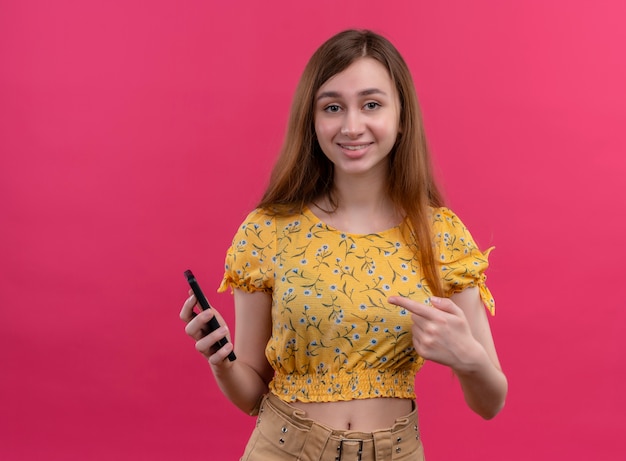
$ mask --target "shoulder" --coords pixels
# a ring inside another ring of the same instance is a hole
[[[455,236],[461,239],[474,242],[470,231],[458,215],[449,208],[445,207],[440,207],[438,208],[432,208],[432,216],[431,214],[433,237],[437,240],[451,236]]]
[[[307,226],[311,224],[312,219],[306,211],[299,213],[283,213],[261,208],[256,208],[249,213],[238,228],[236,238],[252,238],[255,240],[266,241],[273,240],[285,234],[292,235],[300,231],[303,226]]]
[[[275,216],[265,210],[260,208],[257,208],[248,213],[241,226],[244,227],[258,225],[270,226],[275,220]]]
[[[256,208],[249,213],[243,222],[242,226],[250,225],[275,226],[288,225],[299,221],[307,216],[306,210],[299,212],[291,212],[291,213],[279,211],[274,211],[261,208]]]
[[[435,208],[431,208],[431,216],[432,224],[433,228],[460,228],[465,229],[465,226],[457,214],[453,212],[450,208],[444,207],[439,207]]]
[[[265,230],[274,230],[276,226],[276,221],[275,216],[263,209],[257,208],[248,213],[248,214],[239,226],[238,232],[246,234],[251,233],[259,233]]]
[[[276,233],[274,220],[271,215],[258,208],[249,213],[240,225],[227,252],[225,263],[225,275],[218,291],[224,291],[227,286],[241,289],[247,292],[258,291],[271,291],[273,282],[272,278],[275,253],[275,241]]]
[[[276,228],[274,219],[267,213],[260,209],[254,209],[244,218],[236,229],[233,237],[230,251],[241,251],[245,249],[251,249],[261,246],[271,246],[275,238]]]
[[[447,207],[433,209],[433,236],[436,249],[436,257],[439,261],[445,295],[449,297],[454,293],[461,293],[465,288],[478,286],[481,300],[493,315],[495,309],[495,304],[492,296],[485,283],[486,277],[484,273],[488,266],[488,257],[493,247],[483,252],[479,249],[471,234],[458,216]]]
[[[471,233],[459,217],[450,209],[446,207],[432,208],[432,233],[435,246],[439,248],[441,261],[447,261],[471,254],[479,249]]]

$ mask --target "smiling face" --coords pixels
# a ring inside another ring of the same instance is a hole
[[[356,60],[349,67],[327,80],[317,91],[314,110],[315,132],[320,146],[325,155],[335,166],[335,180],[344,175],[363,176],[378,175],[384,179],[388,173],[388,165],[387,158],[394,145],[399,132],[400,102],[395,86],[384,66],[375,59],[364,57]]]

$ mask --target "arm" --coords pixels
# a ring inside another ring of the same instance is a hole
[[[183,305],[180,316],[183,321],[187,322],[186,333],[196,340],[196,349],[207,358],[220,389],[235,405],[248,414],[253,414],[261,397],[267,392],[267,386],[273,375],[273,371],[265,356],[265,347],[271,334],[271,295],[263,292],[248,293],[235,288],[236,332],[237,343],[234,347],[231,341],[217,351],[213,346],[218,340],[228,336],[228,328],[223,319],[214,308],[195,315],[193,309],[197,301],[193,295]],[[222,325],[219,329],[207,335],[203,328],[214,314]],[[237,356],[236,360],[231,362],[225,358],[234,349]]]
[[[507,381],[499,363],[485,310],[477,288],[468,288],[462,292],[454,294],[450,299],[431,298],[432,307],[401,297],[390,297],[389,302],[405,308],[413,313],[413,343],[417,353],[426,359],[431,360],[450,367],[459,379],[468,406],[475,412],[487,420],[493,418],[503,407],[508,387]]]
[[[476,412],[486,419],[493,418],[503,408],[508,388],[508,383],[500,365],[484,305],[481,299],[477,288],[468,288],[461,292],[453,294],[450,299],[452,303],[461,309],[469,325],[472,335],[476,341],[475,348],[467,349],[468,357],[464,364],[452,369],[459,379],[467,404]]]

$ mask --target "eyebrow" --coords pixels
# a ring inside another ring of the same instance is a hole
[[[378,94],[380,95],[387,96],[385,92],[379,89],[375,88],[366,89],[361,91],[356,94],[359,96],[366,96]],[[341,97],[341,93],[334,91],[327,91],[320,94],[316,99],[319,100],[325,98],[337,98]]]

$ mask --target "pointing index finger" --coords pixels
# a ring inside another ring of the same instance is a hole
[[[412,313],[421,317],[425,317],[427,318],[432,316],[433,311],[431,306],[418,302],[402,296],[393,296],[388,298],[388,302],[392,304],[406,309]]]

